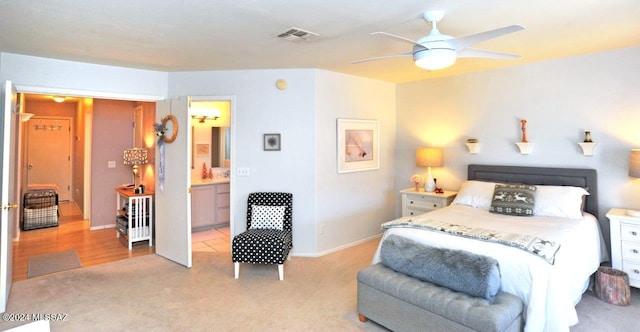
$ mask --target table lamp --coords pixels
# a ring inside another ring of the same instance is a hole
[[[427,148],[421,147],[416,150],[416,165],[418,166],[427,167],[428,172],[427,176],[427,180],[425,182],[425,192],[432,192],[435,190],[436,186],[434,179],[432,175],[431,167],[443,167],[443,153],[442,149],[438,148]]]
[[[138,180],[140,176],[139,173],[139,165],[147,164],[148,153],[146,148],[129,148],[124,150],[123,157],[125,165],[133,165],[134,188],[138,188],[139,184]]]
[[[631,149],[629,163],[629,177],[640,178],[640,149]],[[640,217],[640,211],[636,210],[626,210],[626,214],[632,216],[636,217]]]

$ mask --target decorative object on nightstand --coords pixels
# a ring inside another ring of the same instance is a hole
[[[640,288],[640,217],[636,217],[628,215],[627,210],[614,208],[609,211],[606,215],[610,222],[611,258],[612,268],[621,270],[628,274],[630,287]]]
[[[135,188],[138,188],[140,184],[139,181],[140,176],[139,171],[139,165],[147,164],[147,160],[148,156],[147,153],[147,149],[143,148],[130,148],[124,150],[123,156],[124,164],[127,165],[133,165],[133,172]]]
[[[640,178],[640,149],[631,149],[629,163],[629,177]],[[626,210],[626,214],[636,217],[640,217],[640,211],[636,210],[630,210]]]
[[[471,138],[467,139],[465,144],[471,154],[477,154],[479,151],[479,142],[477,138]]]
[[[444,207],[450,205],[457,193],[453,191],[443,191],[443,193],[437,193],[417,191],[413,188],[409,188],[400,191],[402,198],[402,217],[417,215]]]
[[[596,143],[592,141],[591,135],[590,131],[585,131],[585,137],[583,142],[579,142],[578,144],[581,148],[583,152],[583,155],[587,156],[591,156],[593,155],[593,151],[596,145]]]
[[[416,154],[416,165],[418,166],[427,167],[427,179],[425,182],[425,192],[433,192],[435,189],[435,182],[432,175],[431,167],[443,167],[443,153],[442,149],[438,148],[424,148],[422,147],[417,149]]]
[[[415,187],[415,191],[418,192],[420,188],[420,184],[422,183],[423,179],[423,177],[422,176],[418,174],[414,174],[411,178],[411,182],[413,183]]]

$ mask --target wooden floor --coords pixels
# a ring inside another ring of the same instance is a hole
[[[74,202],[60,204],[60,210],[61,214],[58,227],[45,228],[20,232],[20,241],[14,242],[13,251],[13,280],[15,281],[27,279],[28,260],[30,256],[56,252],[71,249],[76,249],[81,263],[83,267],[105,263],[142,255],[155,253],[155,246],[150,247],[147,241],[142,241],[134,244],[131,251],[117,238],[115,227],[110,229],[89,231],[89,222],[82,219],[82,215]]]

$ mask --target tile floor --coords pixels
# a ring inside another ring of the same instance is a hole
[[[192,232],[192,251],[226,252],[230,254],[230,231],[229,227],[224,227],[222,228],[218,228],[195,232]]]

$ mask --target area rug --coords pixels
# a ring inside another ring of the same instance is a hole
[[[69,250],[46,254],[29,257],[28,268],[28,273],[27,277],[30,278],[77,268],[82,267],[79,258],[75,249],[69,249]]]

